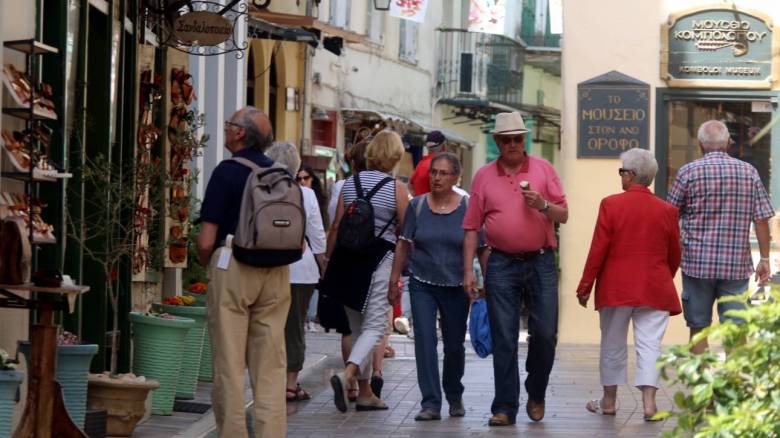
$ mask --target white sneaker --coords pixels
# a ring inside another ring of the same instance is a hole
[[[409,321],[407,318],[403,317],[397,317],[394,321],[394,326],[395,330],[402,334],[408,334],[410,331],[410,326]]]

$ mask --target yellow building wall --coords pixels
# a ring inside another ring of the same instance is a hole
[[[277,119],[274,127],[274,139],[288,141],[299,147],[301,130],[301,113],[303,106],[303,61],[305,45],[300,43],[292,42],[280,42],[263,39],[251,39],[251,46],[255,71],[254,102],[257,107],[268,113],[273,104],[276,108]],[[293,87],[297,89],[299,94],[299,111],[286,111],[286,87]],[[273,61],[276,67],[277,86],[276,101],[270,103],[270,66]]]

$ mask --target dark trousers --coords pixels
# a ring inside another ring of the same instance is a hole
[[[464,374],[465,364],[465,343],[466,326],[469,309],[469,300],[461,287],[453,287],[435,286],[418,281],[412,277],[409,284],[414,337],[418,384],[422,394],[421,408],[440,411],[442,403],[442,385],[448,402],[460,401],[464,390],[461,380]],[[438,337],[436,327],[437,310],[441,315],[441,327],[444,345],[443,378],[440,384],[437,348]]]
[[[493,348],[493,358],[495,389],[495,397],[491,407],[492,413],[503,413],[514,419],[517,415],[520,391],[519,384],[518,353],[519,318],[520,308],[524,298],[529,312],[529,333],[530,337],[526,362],[527,377],[525,387],[530,400],[544,402],[546,389],[554,360],[557,341],[558,311],[558,298],[557,275],[553,251],[547,251],[527,261],[517,260],[495,252],[489,258],[485,282]]]
[[[291,298],[289,311],[285,327],[285,340],[287,360],[287,372],[297,372],[302,370],[305,357],[305,334],[304,325],[308,310],[308,306],[314,291],[316,285],[312,284],[291,284]]]

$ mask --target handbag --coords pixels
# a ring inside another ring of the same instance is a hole
[[[374,272],[379,264],[388,252],[394,251],[395,245],[389,241],[376,237],[368,247],[358,251],[337,245],[332,254],[323,278],[319,286],[320,295],[324,296],[352,309],[363,312],[368,296],[368,291],[372,281]]]
[[[487,303],[483,297],[474,301],[471,306],[469,321],[469,330],[472,346],[477,354],[481,358],[485,358],[492,353],[493,347],[487,308]]]

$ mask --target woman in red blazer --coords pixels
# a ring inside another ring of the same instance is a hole
[[[624,192],[604,198],[601,203],[588,258],[577,291],[578,301],[585,308],[595,281],[596,285],[595,308],[599,311],[601,333],[600,376],[604,391],[602,399],[588,401],[586,407],[589,411],[613,416],[617,410],[616,401],[617,385],[627,383],[627,336],[629,321],[633,322],[637,359],[635,386],[642,391],[645,420],[651,421],[657,410],[655,398],[659,374],[655,364],[661,351],[661,344],[670,316],[681,313],[681,305],[672,280],[679,266],[681,252],[679,240],[678,212],[674,206],[656,197],[648,188],[656,174],[658,165],[651,152],[641,149],[632,149],[621,154],[623,166],[619,171]]]

